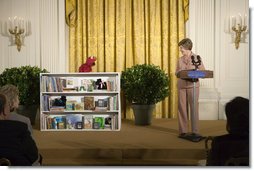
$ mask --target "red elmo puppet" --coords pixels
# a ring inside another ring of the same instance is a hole
[[[90,57],[88,57],[86,61],[86,63],[82,64],[79,68],[79,72],[91,72],[92,70],[92,66],[94,66],[95,65],[96,57],[92,56]]]

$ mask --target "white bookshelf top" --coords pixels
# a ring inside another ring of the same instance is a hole
[[[116,95],[120,92],[116,91],[95,91],[91,92],[42,92],[42,95],[46,95],[59,96],[64,96],[62,95],[71,96],[87,96],[85,95],[90,96],[103,96],[112,95]]]
[[[111,77],[120,75],[120,73],[118,72],[83,72],[79,73],[40,73],[40,76],[44,76],[59,77],[85,77],[83,76],[90,77]]]

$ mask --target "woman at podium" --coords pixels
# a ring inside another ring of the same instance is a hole
[[[192,112],[195,108],[195,113],[191,112],[191,114],[193,115],[191,121],[191,132],[190,134],[195,137],[198,137],[199,129],[198,125],[199,115],[198,109],[199,87],[199,80],[197,79],[183,79],[179,78],[179,72],[183,70],[205,70],[205,68],[202,61],[200,57],[192,52],[193,43],[192,42],[189,38],[185,38],[178,43],[179,48],[182,55],[178,60],[177,63],[176,71],[176,75],[178,78],[178,116],[179,134],[179,138],[185,138],[188,134],[188,106],[189,104]],[[195,81],[195,91],[193,91],[194,83]],[[193,104],[194,94],[195,92],[195,101]]]

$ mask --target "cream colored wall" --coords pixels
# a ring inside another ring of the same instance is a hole
[[[21,50],[22,51],[18,52],[15,46],[7,46],[10,44],[8,38],[0,35],[0,72],[2,72],[5,68],[14,67],[25,65],[38,66],[42,68],[46,68],[49,72],[66,72],[67,68],[66,64],[65,39],[65,32],[64,9],[64,0],[0,0],[0,18],[1,24],[8,20],[8,17],[12,17],[17,16],[31,21],[31,30],[32,34],[25,38],[25,46],[22,46]]]
[[[248,11],[249,7],[248,0],[190,0],[190,17],[187,26],[187,36],[191,38],[194,43],[194,47],[193,51],[200,55],[203,59],[206,69],[213,70],[214,72],[214,79],[204,80],[201,81],[200,104],[199,108],[200,110],[200,119],[225,119],[224,110],[224,104],[237,95],[249,98],[249,39],[247,34],[247,43],[240,43],[239,49],[236,49],[234,43],[231,43],[231,35],[224,33],[224,18],[229,16],[236,15],[239,13],[248,15]]]
[[[190,0],[190,17],[187,23],[187,36],[193,40],[194,44],[193,51],[201,56],[207,69],[214,70],[214,79],[204,80],[201,81],[200,103],[200,119],[210,119],[214,120],[224,118],[224,104],[235,96],[240,96],[249,97],[249,43],[244,44],[240,44],[240,48],[236,51],[234,44],[230,43],[230,36],[222,31],[224,30],[224,16],[235,15],[239,13],[248,13],[248,0]],[[45,68],[51,72],[68,72],[68,30],[65,24],[64,11],[64,0],[0,0],[0,21],[6,21],[8,17],[19,16],[30,20],[32,25],[32,34],[25,38],[25,45],[19,53],[15,47],[9,47],[9,42],[7,38],[0,35],[0,73],[6,68],[27,65],[36,65]]]

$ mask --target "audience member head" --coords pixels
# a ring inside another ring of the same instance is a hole
[[[248,134],[249,132],[249,100],[245,98],[241,97],[236,97],[225,105],[225,110],[227,118],[227,131],[232,134]]]
[[[13,112],[17,107],[18,109],[19,103],[19,91],[17,87],[13,85],[9,84],[5,85],[0,88],[0,93],[5,94],[8,98],[8,102],[10,107],[10,111]]]
[[[8,118],[10,111],[9,105],[6,97],[4,94],[0,94],[0,120],[4,120]]]

